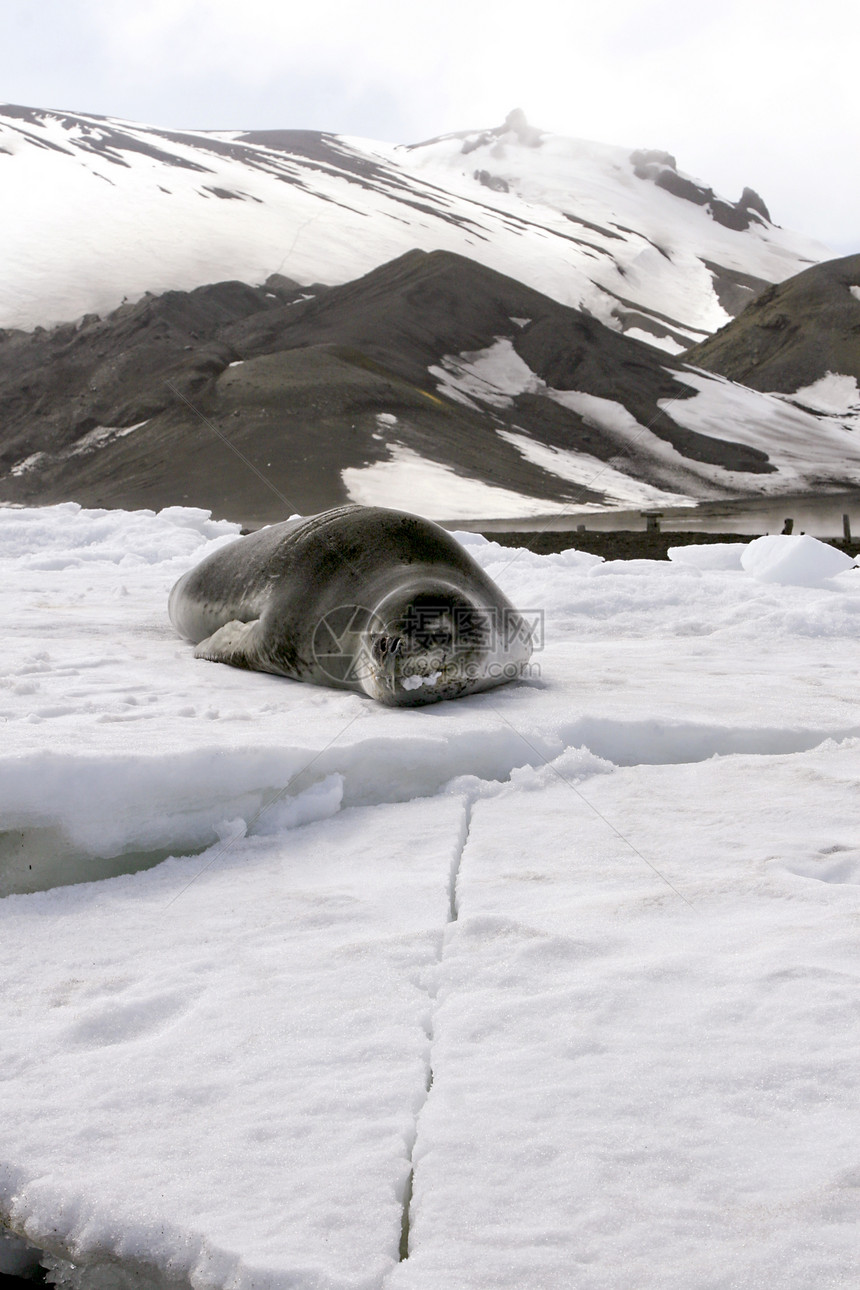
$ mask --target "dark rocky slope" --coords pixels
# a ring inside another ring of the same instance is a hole
[[[793,393],[831,372],[860,378],[860,253],[811,267],[781,283],[767,288],[734,319],[711,337],[687,351],[684,357],[690,363],[762,391]]]
[[[660,487],[701,487],[694,463],[758,474],[772,470],[764,451],[683,428],[658,406],[658,400],[689,398],[694,391],[674,378],[680,362],[469,259],[447,252],[413,251],[343,287],[302,289],[278,276],[257,289],[233,281],[152,298],[51,331],[6,333],[0,340],[0,500],[44,503],[72,498],[86,505],[141,506],[196,504],[236,519],[274,520],[290,509],[307,512],[346,500],[342,470],[389,460],[391,442],[465,476],[549,502],[571,504],[604,500],[601,491],[568,482],[527,459],[496,431],[514,427],[547,447],[579,451]],[[447,396],[430,370],[446,357],[485,349],[505,337],[534,373],[557,390],[577,390],[615,401],[681,455],[669,473],[656,455],[537,392],[517,394],[506,408],[474,400],[472,407]]]

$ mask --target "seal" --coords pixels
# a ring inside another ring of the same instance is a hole
[[[208,556],[176,582],[169,597],[169,617],[179,633],[196,644],[195,657],[284,676],[296,680],[357,691],[390,706],[417,706],[485,690],[520,677],[532,653],[532,634],[527,622],[451,534],[420,516],[385,508],[350,505],[280,523],[243,537]]]

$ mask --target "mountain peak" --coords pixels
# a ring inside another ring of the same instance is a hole
[[[462,154],[468,154],[480,148],[499,143],[514,142],[526,147],[535,148],[540,146],[545,132],[530,125],[522,108],[516,108],[510,111],[501,125],[477,132],[462,133],[449,137],[462,138],[463,142],[461,150]]]
[[[502,130],[516,134],[519,142],[527,146],[539,146],[543,132],[529,124],[524,111],[520,108],[514,108],[507,116]]]

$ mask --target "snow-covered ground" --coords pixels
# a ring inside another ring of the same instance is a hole
[[[541,557],[462,535],[471,552],[521,609],[545,614],[545,645],[527,682],[417,711],[381,709],[365,698],[194,660],[166,619],[166,594],[178,574],[237,530],[198,511],[88,512],[70,504],[42,510],[0,509],[0,578],[5,636],[0,691],[0,961],[3,969],[0,1217],[40,1251],[58,1282],[92,1290],[146,1285],[242,1290],[562,1290],[806,1290],[857,1285],[858,915],[860,911],[859,570],[805,537],[681,550],[671,562],[605,563],[581,552]],[[0,1268],[27,1264],[21,1241],[1,1240]]]

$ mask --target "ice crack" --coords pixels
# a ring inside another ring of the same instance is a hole
[[[416,1114],[410,1152],[410,1168],[404,1189],[399,1254],[400,1263],[408,1259],[415,1169],[415,1150],[418,1140],[420,1120],[429,1098],[434,1083],[433,1054],[435,1027],[435,1005],[431,1013],[428,1037],[428,1060],[424,1099]],[[458,848],[452,860],[449,880],[449,904],[447,921],[440,940],[437,964],[437,974],[443,965],[450,927],[457,922],[459,917],[458,884],[461,867],[470,832],[474,797],[465,797]]]

